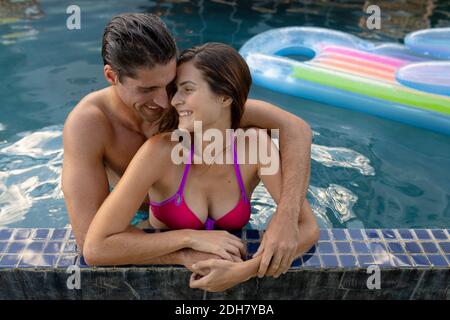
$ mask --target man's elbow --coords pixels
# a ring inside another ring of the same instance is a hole
[[[299,132],[304,139],[310,141],[312,140],[312,130],[310,126],[307,122],[302,119],[298,117],[295,117],[295,124],[296,132]]]

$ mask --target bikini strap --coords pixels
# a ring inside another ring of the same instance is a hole
[[[188,162],[185,166],[181,183],[177,192],[178,194],[182,196],[183,194],[184,188],[187,178],[191,163],[193,162],[194,149],[194,145],[192,142],[191,146],[190,155],[190,162]]]
[[[240,168],[238,162],[237,156],[236,137],[234,133],[233,136],[233,150],[234,166],[239,186],[241,190],[242,197],[246,202],[248,201],[247,196],[245,190],[244,184],[242,178]]]

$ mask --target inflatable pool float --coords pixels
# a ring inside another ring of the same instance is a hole
[[[276,91],[335,106],[359,111],[442,133],[450,135],[450,28],[429,29],[411,33],[405,37],[405,45],[389,43],[376,44],[346,33],[327,29],[310,27],[288,27],[268,31],[257,35],[245,43],[240,50],[241,55],[245,58],[251,71],[254,83]],[[302,57],[306,61],[298,61],[298,57]]]

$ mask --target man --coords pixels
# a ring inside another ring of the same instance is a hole
[[[110,83],[109,87],[92,93],[83,98],[67,118],[63,131],[64,159],[62,175],[62,186],[70,219],[79,249],[83,250],[84,240],[91,221],[110,191],[108,185],[115,185],[137,151],[146,140],[157,132],[159,119],[164,110],[169,107],[168,89],[176,75],[176,44],[163,22],[153,14],[125,14],[113,18],[105,29],[102,47],[105,79]],[[268,226],[257,254],[262,254],[258,276],[271,275],[277,277],[288,270],[301,240],[298,225],[300,208],[305,199],[308,183],[310,163],[311,130],[305,122],[291,114],[262,101],[248,100],[242,120],[242,127],[255,126],[270,129],[280,129],[280,147],[283,177],[282,186],[283,194],[277,210]],[[136,233],[145,233],[131,224],[121,241],[126,241],[128,250],[123,250],[123,259],[134,264],[182,264],[189,268],[196,262],[210,258],[215,255],[185,249],[164,256],[148,257],[147,246],[136,240]],[[311,237],[317,237],[317,230],[311,230]],[[148,207],[143,204],[140,209],[148,211]],[[147,239],[151,245],[150,234]],[[142,199],[143,203],[149,199]]]

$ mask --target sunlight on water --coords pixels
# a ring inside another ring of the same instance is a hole
[[[358,170],[361,174],[366,176],[375,175],[375,170],[370,164],[370,160],[366,157],[350,149],[339,147],[330,147],[313,144],[311,148],[311,158],[325,166],[330,167],[339,167],[352,168]]]
[[[39,131],[23,133],[19,135],[19,140],[11,144],[0,144],[0,226],[9,224],[23,220],[28,212],[34,207],[41,211],[42,205],[47,206],[50,213],[55,210],[52,204],[57,199],[62,199],[63,195],[60,186],[60,175],[63,155],[61,138],[62,132],[59,126],[45,128]],[[46,215],[45,211],[39,214]]]

